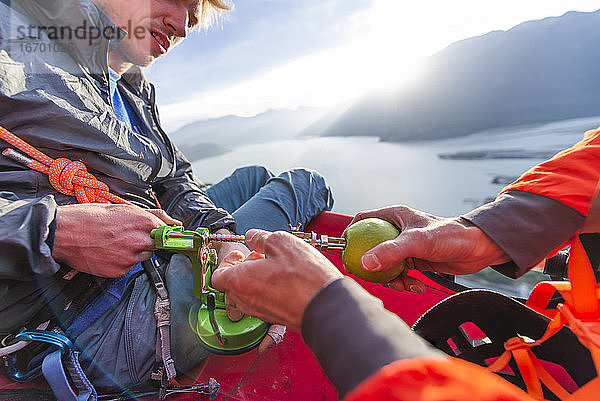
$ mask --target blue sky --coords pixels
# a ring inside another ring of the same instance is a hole
[[[161,86],[161,100],[168,103],[182,98],[180,88],[208,89],[234,84],[300,57],[342,44],[352,39],[353,29],[347,24],[354,16],[368,9],[370,2],[363,0],[331,0],[315,1],[267,0],[240,0],[235,3],[235,10],[229,14],[217,25],[206,31],[193,32],[185,41],[152,67],[148,75]]]
[[[180,45],[145,71],[157,88],[157,97],[163,121],[167,129],[172,130],[192,121],[232,114],[249,116],[275,108],[294,108],[304,106],[326,106],[350,100],[374,88],[394,88],[418,79],[418,61],[455,41],[495,30],[506,30],[523,21],[559,15],[570,10],[592,11],[600,8],[600,0],[411,0],[236,0],[234,9],[216,26],[206,31],[194,32]]]

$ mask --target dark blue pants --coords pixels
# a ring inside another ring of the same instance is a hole
[[[217,206],[226,210],[232,214],[236,220],[236,232],[242,234],[251,228],[259,228],[272,231],[279,230],[287,230],[289,222],[294,225],[301,223],[304,228],[309,221],[323,210],[330,210],[333,205],[333,198],[324,178],[315,171],[299,168],[286,171],[276,176],[263,166],[250,166],[236,169],[233,174],[205,190],[206,194]]]

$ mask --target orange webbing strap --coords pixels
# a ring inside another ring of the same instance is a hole
[[[531,351],[530,348],[540,344],[560,330],[564,323],[558,314],[556,319],[551,321],[545,334],[538,340],[534,342],[528,341],[521,337],[514,337],[506,341],[504,345],[505,351],[494,363],[486,368],[493,372],[501,371],[513,357],[525,382],[529,395],[536,399],[544,400],[541,383],[544,383],[560,400],[566,400],[570,394],[550,375]]]
[[[596,378],[571,394],[564,389],[543,367],[530,349],[542,343],[560,330],[563,326],[567,325],[590,352],[597,372],[600,372],[600,309],[598,300],[600,299],[600,287],[596,282],[591,264],[578,234],[572,239],[569,262],[569,276],[570,282],[542,282],[535,287],[527,303],[528,306],[552,318],[544,335],[538,341],[528,342],[520,337],[511,338],[505,344],[505,351],[497,361],[487,368],[492,371],[502,370],[513,356],[525,382],[529,394],[534,398],[543,399],[541,383],[545,384],[558,398],[564,401],[578,401],[597,398],[600,393],[600,379]],[[565,300],[565,304],[559,304],[556,309],[547,309],[548,303],[557,290]],[[589,394],[594,394],[594,398],[589,398]]]
[[[34,160],[20,156],[20,159],[30,168],[41,172],[48,175],[51,185],[58,191],[67,195],[75,196],[79,203],[115,203],[132,205],[129,202],[111,193],[107,185],[99,181],[87,171],[86,167],[81,161],[74,161],[64,158],[52,159],[29,144],[16,136],[4,128],[0,126],[0,138],[33,158]],[[10,148],[4,155],[10,155]]]

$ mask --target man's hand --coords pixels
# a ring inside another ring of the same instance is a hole
[[[236,250],[227,255],[221,262],[218,269],[230,268],[245,261],[254,260],[259,260],[264,259],[264,255],[254,252],[250,253]],[[259,345],[259,354],[262,354],[282,341],[286,331],[286,327],[282,325],[275,325],[275,324],[270,327],[268,332]],[[230,320],[235,321],[241,320],[244,315],[240,307],[238,307],[229,294],[225,294],[226,311]]]
[[[66,264],[79,271],[102,277],[119,277],[128,272],[134,265],[151,257],[154,249],[154,242],[150,236],[150,230],[168,224],[182,224],[167,215],[163,210],[146,210],[135,206],[103,204],[79,204],[75,205],[58,206],[57,210],[55,236],[52,256],[57,261]]]
[[[266,321],[285,325],[299,332],[304,311],[309,302],[321,288],[342,275],[321,253],[301,240],[285,232],[272,233],[260,230],[249,230],[246,234],[246,241],[255,251],[244,260],[236,264],[222,267],[212,274],[212,283],[214,287],[225,292],[230,302],[235,304],[241,311]]]
[[[497,244],[481,230],[463,218],[442,218],[403,206],[393,206],[386,208],[358,213],[351,223],[362,219],[375,217],[386,220],[401,229],[401,233],[396,239],[384,242],[364,254],[361,260],[362,267],[368,271],[382,271],[392,268],[406,259],[409,268],[452,274],[471,274],[488,266],[508,262],[509,258]],[[416,292],[424,292],[424,285],[417,280],[407,276],[405,271],[401,276],[388,283],[389,287],[399,290],[407,289]]]
[[[249,249],[241,243],[215,242],[214,246],[217,251],[219,262],[217,268],[214,270],[224,267],[229,267],[239,263],[250,253]],[[230,303],[227,295],[225,296],[226,310],[227,314],[230,320],[236,322],[242,319],[243,315],[243,312],[237,308],[235,304]],[[232,232],[224,228],[216,231],[216,234],[233,234]]]

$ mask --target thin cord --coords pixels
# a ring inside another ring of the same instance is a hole
[[[225,401],[231,399],[233,399],[232,396],[233,393],[238,391],[241,386],[243,385],[253,372],[262,357],[263,354],[259,354],[244,375],[232,389],[221,399],[221,401]]]

